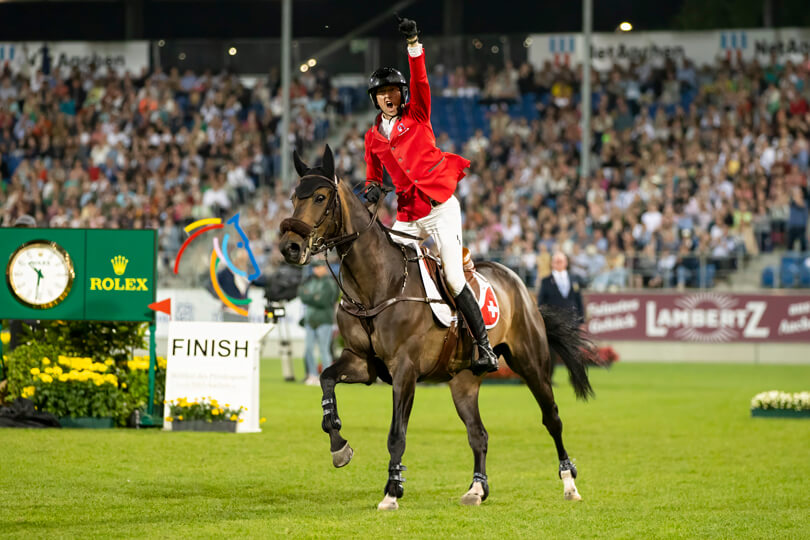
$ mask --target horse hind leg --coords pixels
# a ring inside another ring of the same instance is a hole
[[[469,443],[473,453],[474,461],[474,469],[473,480],[468,491],[461,497],[461,505],[479,506],[488,496],[489,488],[486,472],[486,457],[488,442],[488,435],[481,419],[478,404],[478,398],[481,381],[480,377],[476,376],[469,370],[462,370],[450,382],[450,386],[454,403],[459,416],[466,426]]]
[[[507,361],[511,368],[523,377],[541,409],[542,413],[542,421],[554,441],[559,461],[559,467],[558,474],[564,485],[564,499],[569,500],[581,500],[582,498],[578,492],[574,481],[577,476],[577,469],[570,459],[564,447],[562,439],[562,430],[563,426],[554,397],[550,377],[550,369],[545,368],[551,363],[551,357],[549,349],[545,347],[546,362],[527,360],[538,356],[528,354],[528,350],[518,356],[506,355]]]
[[[374,368],[367,359],[348,349],[344,349],[339,359],[333,364],[322,372],[320,379],[323,394],[322,401],[323,414],[322,430],[330,436],[330,448],[333,464],[337,468],[343,467],[349,463],[353,456],[354,451],[346,440],[341,436],[340,431],[342,424],[337,411],[337,403],[334,388],[337,383],[369,383],[376,379],[376,374]]]

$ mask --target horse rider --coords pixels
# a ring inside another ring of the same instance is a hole
[[[406,37],[410,71],[410,86],[399,70],[387,67],[375,70],[368,80],[368,94],[375,107],[381,112],[365,135],[365,159],[367,167],[366,198],[372,204],[379,202],[384,167],[392,178],[397,196],[397,215],[393,230],[424,238],[431,237],[437,246],[442,262],[443,273],[458,308],[472,332],[479,354],[472,360],[471,369],[476,374],[498,370],[498,360],[492,349],[478,303],[464,276],[462,258],[462,225],[460,204],[454,195],[457,184],[465,175],[464,169],[470,165],[470,161],[452,153],[443,152],[437,147],[430,119],[430,90],[426,70],[424,49],[419,41],[416,23],[412,20],[398,18],[398,31]],[[394,241],[409,243],[394,235]]]

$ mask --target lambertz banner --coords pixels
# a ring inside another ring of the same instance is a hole
[[[605,294],[587,294],[585,298],[588,330],[598,340],[643,340],[717,343],[740,342],[810,342],[810,295],[788,294],[784,295],[744,294],[702,292],[690,294],[637,294],[627,293]]]

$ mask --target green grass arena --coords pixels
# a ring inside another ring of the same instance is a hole
[[[344,469],[332,468],[327,437],[321,430],[320,389],[281,382],[279,362],[266,359],[262,364],[261,415],[267,418],[261,434],[166,433],[155,430],[0,430],[0,536],[17,538],[270,537],[373,538],[377,537],[708,538],[809,538],[810,526],[810,419],[751,419],[748,401],[763,390],[805,391],[810,381],[810,366],[655,364],[618,364],[609,370],[590,370],[596,400],[577,402],[562,367],[554,374],[566,448],[580,470],[577,485],[584,501],[565,502],[552,440],[540,422],[540,411],[525,385],[487,385],[482,388],[481,411],[489,436],[488,470],[491,494],[481,507],[463,507],[458,502],[472,479],[472,455],[446,385],[418,387],[403,462],[408,468],[400,510],[388,513],[376,511],[387,476],[387,439],[391,410],[391,391],[388,385],[338,385],[337,395],[344,435],[356,451],[353,461]]]

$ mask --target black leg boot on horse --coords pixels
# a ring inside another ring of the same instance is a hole
[[[472,291],[467,284],[464,288],[455,298],[455,303],[472,333],[474,339],[477,345],[478,353],[471,362],[470,369],[477,375],[498,370],[498,360],[490,344],[485,324],[478,304]]]

